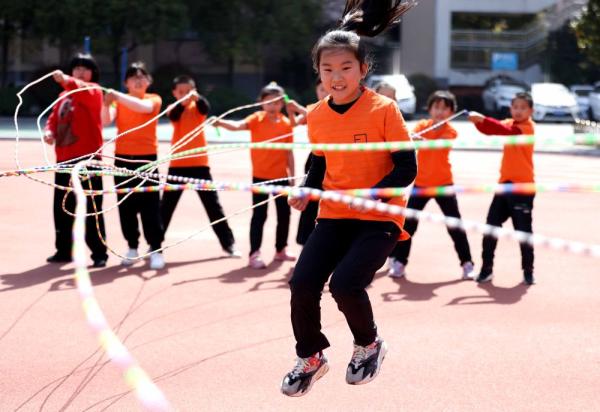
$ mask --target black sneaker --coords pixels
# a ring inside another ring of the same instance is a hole
[[[309,392],[315,382],[327,373],[329,369],[327,358],[323,353],[318,353],[308,358],[297,358],[297,362],[293,370],[286,375],[283,380],[281,386],[281,392],[287,396],[296,397],[302,396]]]
[[[532,271],[524,271],[524,284],[529,285],[534,285],[536,282]]]
[[[354,349],[351,361],[348,365],[346,377],[346,383],[354,385],[365,384],[371,381],[378,375],[383,361],[387,352],[387,345],[379,336],[373,343],[367,346],[354,345]]]
[[[72,262],[72,258],[70,256],[57,253],[47,258],[46,261],[49,263],[68,263]]]
[[[483,266],[479,274],[476,279],[477,284],[478,283],[482,283],[489,282],[492,280],[493,276],[492,269],[490,268],[484,268]]]
[[[92,269],[93,268],[101,268],[106,267],[107,263],[107,259],[97,259],[93,261]]]

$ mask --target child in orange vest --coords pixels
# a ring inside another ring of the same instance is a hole
[[[173,81],[172,92],[174,97],[179,100],[191,93],[190,97],[174,106],[169,110],[168,115],[173,127],[171,146],[177,145],[184,137],[188,142],[177,148],[173,154],[206,146],[204,130],[195,133],[191,139],[188,135],[206,120],[210,107],[207,99],[197,93],[195,82],[190,76],[177,76]],[[194,156],[171,160],[168,174],[176,176],[207,180],[213,180],[210,170],[207,153],[201,153]],[[216,191],[197,190],[197,192],[211,222],[224,218],[224,213]],[[234,243],[234,236],[226,220],[212,226],[225,253],[232,257],[241,257],[240,253],[236,249]],[[162,194],[161,203],[161,215],[165,233],[168,227],[175,209],[181,196],[182,191],[166,191]]]
[[[451,149],[437,149],[435,150],[419,150],[417,154],[418,172],[415,181],[415,188],[446,186],[454,185],[449,155]],[[413,131],[418,133],[444,121],[455,113],[457,104],[455,96],[451,93],[446,91],[437,91],[429,97],[427,105],[431,119],[419,121]],[[467,236],[463,229],[447,227],[448,232],[451,237],[461,265],[463,279],[470,279],[474,268]],[[461,218],[456,195],[428,197],[424,196],[411,196],[407,205],[409,209],[423,210],[430,199],[434,199],[446,217]],[[408,261],[412,240],[408,239],[397,244],[390,258],[389,276],[397,278],[405,276],[405,267]],[[434,129],[422,134],[421,138],[426,140],[445,139],[453,139],[457,138],[457,131],[447,122]],[[418,219],[409,219],[405,225],[405,229],[412,237],[418,228]]]
[[[535,125],[531,118],[533,111],[533,101],[531,95],[526,92],[516,93],[512,101],[510,110],[512,118],[500,121],[487,117],[475,112],[470,112],[469,119],[481,133],[492,135],[534,135],[534,129]],[[515,230],[532,233],[532,213],[535,194],[496,194],[493,199],[488,212],[486,223],[493,226],[501,227],[506,220],[511,219]],[[499,183],[534,183],[533,143],[524,145],[504,145]],[[476,281],[480,283],[492,280],[493,274],[494,253],[497,243],[497,238],[491,235],[484,235],[482,247],[482,267]],[[521,263],[525,285],[532,285],[536,282],[533,273],[534,267],[534,247],[528,243],[520,243]]]
[[[144,124],[158,115],[163,101],[158,94],[146,93],[153,80],[143,63],[137,62],[130,65],[125,74],[125,85],[128,91],[127,95],[117,91],[110,91],[105,97],[102,115],[104,126],[116,121],[118,135]],[[160,216],[160,196],[157,191],[147,193],[131,193],[119,206],[119,215],[122,231],[129,247],[121,263],[125,266],[133,265],[138,256],[139,237],[138,214],[141,218],[144,235],[152,253],[150,257],[150,269],[163,269],[165,265],[163,254],[155,251],[161,249],[163,238],[163,229]],[[115,153],[115,166],[134,170],[149,162],[156,161],[158,148],[157,131],[158,118],[148,125],[119,137],[116,142]],[[137,187],[142,181],[137,178],[115,176],[115,183],[123,187]],[[142,186],[151,186],[156,184],[147,180]],[[127,194],[117,194],[117,198],[120,202]]]
[[[330,345],[321,328],[320,301],[323,289],[330,276],[329,289],[340,310],[344,315],[354,339],[354,349],[346,371],[346,382],[353,385],[369,383],[378,375],[388,347],[379,335],[366,289],[398,241],[406,237],[403,228],[404,216],[384,213],[358,205],[321,200],[316,227],[303,248],[290,281],[291,295],[291,320],[296,344],[297,364],[283,378],[281,389],[286,396],[301,396],[307,393],[315,382],[329,370],[328,362],[323,350]],[[308,108],[307,124],[310,143],[378,143],[411,140],[397,103],[361,86],[371,64],[362,36],[374,37],[397,21],[414,4],[397,1],[352,1],[348,0],[338,29],[329,32],[320,38],[313,49],[313,63],[329,96]],[[314,157],[304,187],[338,191],[362,188],[404,187],[412,183],[416,174],[415,151],[354,151],[350,152],[313,150]],[[290,206],[303,211],[309,202],[308,197],[289,197]],[[380,200],[402,207],[406,205],[404,197]]]
[[[290,121],[282,112],[284,105],[283,98],[284,90],[274,82],[261,89],[258,101],[263,102],[261,111],[257,111],[241,121],[220,120],[214,124],[233,131],[250,130],[252,142],[261,142],[274,139],[281,143],[293,143],[293,133]],[[261,183],[269,180],[285,178],[294,176],[294,160],[292,151],[251,149],[252,171],[252,183]],[[266,268],[266,264],[262,258],[260,250],[262,242],[264,224],[267,217],[268,205],[264,204],[254,208],[250,226],[250,240],[249,267],[256,269]],[[288,253],[287,246],[290,218],[290,208],[285,197],[280,196],[275,199],[277,214],[276,243],[275,242],[276,253],[274,259],[278,261],[294,261],[296,257]],[[270,198],[268,194],[254,194],[252,196],[253,206]],[[285,181],[278,181],[277,185],[290,184]]]

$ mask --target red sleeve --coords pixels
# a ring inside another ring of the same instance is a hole
[[[57,113],[60,105],[60,103],[58,103],[53,106],[51,113],[46,122],[45,129],[45,130],[50,132],[54,135],[56,135],[56,132],[58,117]]]
[[[504,124],[498,120],[489,117],[485,117],[483,121],[475,124],[476,128],[482,133],[488,135],[503,135],[507,136],[514,135],[518,135],[522,134],[521,130],[515,125],[509,126]]]
[[[97,108],[98,104],[99,95],[101,96],[102,92],[97,84],[93,83],[87,83],[76,79],[71,76],[65,75],[65,82],[61,84],[65,91],[70,91],[85,87],[97,87],[97,88],[85,90],[80,92],[74,93],[71,96],[81,104],[88,107],[92,107]]]

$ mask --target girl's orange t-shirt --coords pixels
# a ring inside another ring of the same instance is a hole
[[[342,144],[410,141],[408,130],[397,104],[393,101],[380,95],[369,89],[365,89],[360,97],[348,111],[343,114],[336,113],[328,104],[329,97],[310,106],[307,118],[308,134],[311,143],[331,143]],[[358,152],[336,151],[312,151],[317,156],[325,156],[326,164],[326,172],[323,184],[324,190],[342,190],[371,188],[392,170],[394,165],[389,151],[362,151]],[[323,200],[320,202],[318,217],[330,219],[352,219],[382,221],[391,221],[397,224],[401,231],[400,239],[405,239],[409,236],[402,229],[405,218],[401,215],[391,215],[376,211],[360,212],[343,203]],[[405,207],[406,197],[394,197],[387,204]]]
[[[158,143],[157,142],[157,129],[158,119],[140,129],[124,135],[117,139],[116,144],[115,153],[125,155],[152,155],[157,154]],[[122,133],[142,125],[158,115],[162,104],[162,100],[160,96],[156,94],[145,94],[143,100],[151,100],[153,104],[153,111],[150,113],[140,113],[132,110],[122,104],[117,103],[116,108],[116,123],[118,135]]]
[[[534,144],[527,145],[505,145],[504,148],[500,171],[500,183],[510,182],[515,183],[534,183],[534,165],[533,160]],[[531,119],[521,122],[515,122],[514,119],[506,119],[501,122],[508,126],[514,126],[518,127],[523,135],[534,135],[534,130],[535,124]]]
[[[422,149],[417,152],[418,173],[415,182],[415,186],[426,187],[430,187],[448,185],[453,185],[453,177],[449,157],[450,149],[438,149],[432,150]],[[439,127],[423,134],[421,137],[427,140],[448,139],[456,139],[457,135],[456,131],[448,122]],[[430,127],[434,124],[432,119],[419,121],[412,132],[417,133]]]
[[[269,120],[266,111],[258,111],[246,117],[245,121],[251,133],[251,141],[254,143],[262,142],[283,136],[286,136],[272,141],[279,143],[293,143],[293,130],[287,117],[280,113],[278,113],[276,121]],[[252,176],[257,178],[269,180],[287,177],[287,170],[289,151],[285,150],[250,149],[253,173]]]
[[[201,125],[206,120],[206,115],[201,114],[197,109],[196,102],[193,101],[185,107],[183,113],[178,121],[172,121],[173,130],[171,146],[178,144],[184,137],[188,142],[176,150],[174,154],[206,146],[205,134],[203,129],[199,132],[194,132],[194,137],[186,136]],[[195,154],[191,157],[171,160],[170,167],[205,167],[209,166],[207,153],[202,152]]]

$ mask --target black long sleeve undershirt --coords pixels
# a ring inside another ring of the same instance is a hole
[[[196,103],[196,107],[199,113],[203,115],[207,115],[210,110],[210,105],[208,101],[204,96],[200,96]],[[184,106],[179,102],[168,114],[169,119],[172,121],[179,121],[184,111]]]
[[[325,176],[326,168],[326,160],[324,156],[318,156],[313,154],[311,157],[311,163],[308,172],[307,176],[303,182],[302,186],[316,189],[323,190],[323,181]]]
[[[417,164],[415,150],[411,151],[398,151],[391,153],[392,160],[394,164],[394,168],[376,184],[372,188],[405,187],[411,184],[415,179],[417,172]],[[326,170],[326,161],[324,156],[317,156],[313,154],[309,171],[307,176],[302,186],[322,190],[323,188],[323,182]]]

